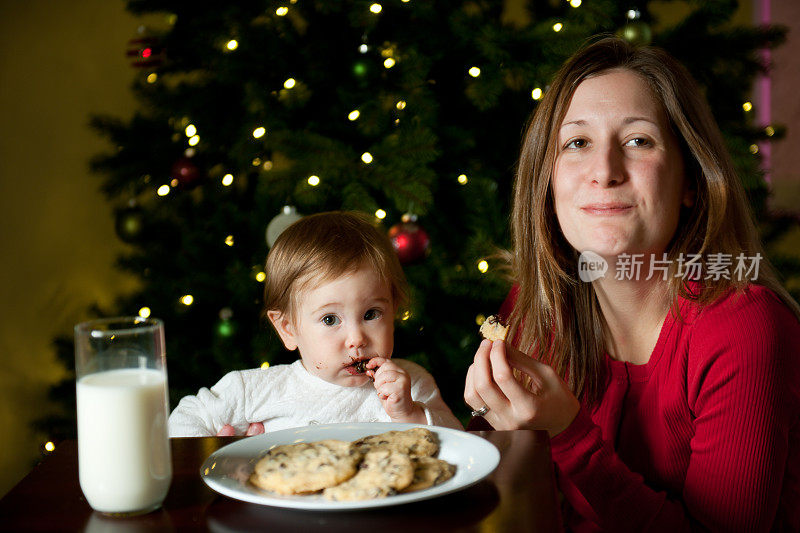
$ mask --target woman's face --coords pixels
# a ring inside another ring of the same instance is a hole
[[[565,238],[578,252],[593,251],[612,263],[619,254],[655,254],[659,260],[676,230],[681,204],[690,205],[691,197],[684,175],[684,167],[678,141],[670,128],[666,114],[644,79],[629,70],[616,69],[585,80],[578,85],[560,128],[552,184],[556,215]]]

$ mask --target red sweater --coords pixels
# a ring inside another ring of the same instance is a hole
[[[607,359],[608,381],[600,403],[590,410],[584,405],[571,425],[550,442],[561,489],[569,505],[564,520],[574,531],[686,531],[705,528],[715,531],[800,531],[800,323],[772,291],[755,285],[743,293],[729,295],[702,309],[687,300],[680,301],[682,322],[668,315],[648,363],[640,366]]]

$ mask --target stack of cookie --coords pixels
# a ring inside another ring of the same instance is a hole
[[[325,498],[339,501],[381,498],[394,494],[416,491],[441,483],[454,476],[455,466],[435,457],[439,450],[439,443],[435,433],[425,428],[413,428],[405,431],[392,431],[376,435],[367,436],[353,442],[330,440],[277,446],[271,449],[256,465],[250,481],[259,488],[285,495],[312,494],[321,491]]]

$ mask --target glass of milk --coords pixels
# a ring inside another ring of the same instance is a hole
[[[76,377],[79,473],[80,486],[88,502],[94,510],[111,515],[128,516],[150,512],[160,507],[167,493],[172,477],[171,457],[167,431],[168,406],[166,365],[163,323],[159,320],[136,317],[122,317],[85,322],[75,326]]]

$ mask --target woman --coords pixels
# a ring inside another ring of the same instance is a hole
[[[680,531],[698,528],[719,531],[800,530],[800,308],[780,285],[764,257],[742,188],[708,107],[687,71],[665,52],[652,48],[634,48],[617,38],[604,38],[578,52],[561,68],[529,124],[516,177],[512,223],[515,287],[500,314],[509,321],[509,343],[483,341],[467,374],[464,399],[496,429],[548,429],[560,487],[568,504],[564,521],[577,531]],[[530,378],[527,387],[513,377],[520,370]]]

